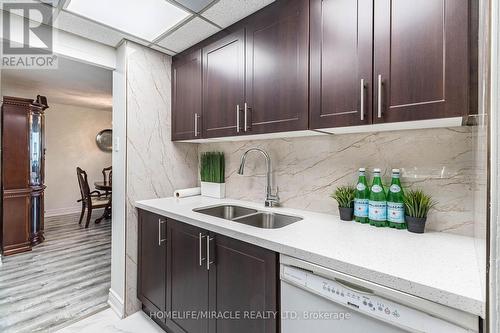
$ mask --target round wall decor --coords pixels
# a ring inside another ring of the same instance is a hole
[[[110,129],[104,129],[97,134],[96,139],[96,143],[100,150],[101,150],[105,152],[111,152],[112,150],[112,130]]]

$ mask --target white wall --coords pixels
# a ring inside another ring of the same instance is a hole
[[[102,169],[111,165],[111,153],[101,151],[97,146],[95,140],[97,133],[102,130],[111,127],[112,113],[108,111],[91,109],[61,104],[49,104],[50,108],[46,110],[45,122],[46,126],[46,148],[45,183],[47,187],[45,194],[45,205],[46,215],[53,215],[70,212],[79,211],[81,206],[77,201],[81,197],[76,176],[76,167],[78,166],[87,172],[90,186],[93,191],[93,182],[102,180]]]
[[[500,9],[500,5],[498,1],[493,1],[491,9],[491,84],[490,95],[491,99],[490,114],[490,139],[491,137],[490,148],[491,157],[490,162],[490,171],[491,175],[490,184],[491,189],[490,192],[490,243],[489,262],[490,266],[489,273],[489,296],[488,294],[489,308],[488,319],[490,332],[500,332],[500,224],[500,180],[500,118],[498,113],[500,112]]]
[[[126,57],[127,43],[123,43],[117,50],[117,65],[116,69],[113,73],[113,144],[113,200],[112,211],[113,221],[112,226],[111,281],[108,302],[112,309],[122,318],[125,313],[125,237],[125,222],[126,208],[125,204],[126,196],[126,127],[127,122],[126,111],[127,98],[126,77]]]

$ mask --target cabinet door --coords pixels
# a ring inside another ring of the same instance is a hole
[[[311,36],[310,53],[310,128],[314,129],[368,124],[371,123],[372,84],[373,16],[373,0],[311,0],[311,23],[310,32]]]
[[[391,122],[462,116],[467,115],[468,93],[468,0],[376,0],[374,11],[374,75],[375,87],[374,122]]]
[[[180,314],[193,311],[197,313],[201,313],[208,310],[208,296],[209,294],[208,271],[206,267],[206,240],[205,238],[206,232],[198,228],[182,223],[173,220],[169,220],[168,227],[168,240],[171,246],[167,265],[169,273],[167,289],[167,294],[170,295],[168,307],[175,313]],[[175,332],[180,332],[199,333],[208,332],[208,319],[187,317],[185,318],[173,318],[167,321],[167,325]]]
[[[166,218],[157,215],[147,211],[139,210],[139,215],[138,238],[139,242],[138,253],[139,262],[138,271],[138,297],[146,308],[151,311],[166,311],[166,257],[167,253],[166,230]]]
[[[204,136],[208,138],[215,137],[231,136],[239,134],[242,130],[242,121],[241,117],[244,105],[244,65],[245,61],[244,46],[244,30],[240,30],[225,37],[211,44],[203,49],[203,130]]]
[[[172,66],[172,74],[173,78],[172,89],[173,100],[172,107],[172,140],[185,140],[201,138],[202,95],[202,63],[201,50],[197,50],[181,58],[174,58]]]
[[[219,312],[228,311],[236,312],[240,311],[241,319],[237,320],[225,319],[219,319],[211,321],[210,332],[215,333],[277,333],[277,322],[274,318],[266,319],[243,319],[244,311],[253,311],[260,314],[273,312],[278,310],[277,296],[278,292],[278,282],[277,269],[278,261],[276,253],[253,245],[220,235],[211,234],[211,242],[210,259],[213,263],[210,269],[210,310]]]
[[[246,26],[246,103],[247,107],[244,111],[243,128],[246,134],[269,133],[284,131],[303,130],[308,128],[308,89],[309,1],[292,0],[290,1],[279,1],[269,6],[264,10],[254,15]]]

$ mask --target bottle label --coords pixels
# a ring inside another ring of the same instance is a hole
[[[399,193],[401,191],[401,187],[399,185],[395,184],[394,184],[390,186],[390,192],[395,193]]]
[[[404,205],[405,204],[401,203],[388,202],[387,205],[387,217],[389,222],[396,223],[403,223],[405,222],[404,211]]]
[[[354,215],[357,217],[368,217],[369,204],[369,200],[367,199],[355,199],[354,206]]]
[[[382,188],[380,185],[373,185],[371,189],[371,191],[375,193],[379,193],[382,192],[383,189]]]
[[[356,187],[358,191],[364,191],[366,189],[366,185],[362,183],[358,183]]]
[[[387,202],[385,201],[371,201],[370,199],[369,204],[369,218],[370,220],[379,221],[386,221],[387,219]]]

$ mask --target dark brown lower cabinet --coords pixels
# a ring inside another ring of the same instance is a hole
[[[210,325],[210,332],[225,333],[277,333],[277,318],[273,318],[278,309],[277,298],[278,287],[277,266],[278,259],[276,253],[250,244],[220,235],[210,234],[210,258],[214,262],[210,267],[210,310],[219,313],[227,312],[238,315],[240,319],[227,319],[211,320]]]
[[[141,210],[139,210],[139,264],[138,297],[143,303],[143,309],[149,315],[157,311],[164,311],[162,316],[154,315],[153,319],[167,332],[181,333],[278,333],[278,318],[274,316],[278,310],[278,257],[276,253],[250,244],[204,230],[199,228]]]
[[[166,218],[160,216],[147,211],[139,210],[138,229],[138,297],[147,311],[148,315],[154,314],[160,321],[164,321],[164,316],[158,313],[166,311],[166,280],[167,276],[166,263],[167,252],[166,231]]]
[[[197,318],[190,315],[193,314],[201,314],[208,312],[209,280],[208,271],[205,264],[205,249],[204,245],[207,232],[196,227],[172,220],[168,220],[168,237],[170,248],[170,254],[167,260],[167,268],[168,272],[167,285],[167,293],[170,305],[169,307],[173,315],[171,320],[167,321],[167,326],[174,332],[185,332],[208,333],[209,324],[207,318]]]

